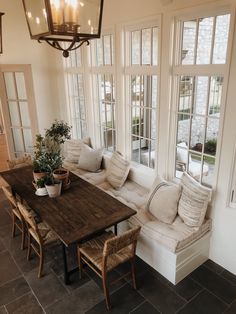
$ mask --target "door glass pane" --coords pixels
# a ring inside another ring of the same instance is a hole
[[[9,101],[9,111],[10,115],[11,125],[16,126],[20,126],[20,119],[18,111],[18,105],[16,101]]]
[[[211,50],[212,44],[213,26],[214,20],[213,16],[208,18],[204,18],[200,20],[199,25],[198,41],[197,50],[197,64],[209,64],[210,62]]]
[[[27,99],[25,84],[24,74],[20,72],[16,72],[15,74],[16,82],[18,97],[20,99]]]
[[[213,60],[213,64],[222,64],[226,63],[226,57],[227,49],[228,37],[230,21],[230,16],[228,13],[227,15],[217,16],[216,19],[215,39],[214,41]]]
[[[208,117],[206,138],[204,152],[207,154],[216,156],[217,140],[219,129],[219,119],[209,118]]]
[[[223,77],[218,77],[211,77],[210,91],[209,100],[209,113],[207,114],[217,116],[219,117],[221,104],[222,92],[223,81]]]
[[[16,93],[14,81],[14,74],[10,72],[5,72],[4,75],[6,90],[7,94],[7,98],[10,99],[16,99]]]
[[[31,130],[29,129],[23,129],[23,133],[25,146],[25,149],[27,153],[31,153],[33,151],[32,138]]]
[[[108,34],[107,36],[104,36],[104,59],[105,65],[110,65],[112,64],[112,60],[111,57],[112,59],[111,44],[111,38]]]
[[[215,158],[214,157],[204,156],[203,159],[203,166],[202,181],[205,185],[212,186],[214,177],[215,162]]]
[[[183,23],[183,38],[181,56],[181,63],[184,64],[194,64],[195,52],[196,29],[197,22],[196,20],[191,20],[193,21],[187,21]]]
[[[30,127],[30,119],[28,109],[28,103],[26,102],[19,102],[20,110],[21,118],[22,126],[26,127]]]
[[[12,131],[15,152],[24,152],[24,147],[22,135],[21,129],[19,129],[13,128]]]

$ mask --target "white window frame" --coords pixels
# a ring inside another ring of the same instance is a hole
[[[159,131],[158,119],[160,110],[160,72],[160,63],[161,29],[161,15],[156,16],[148,19],[144,19],[130,23],[123,24],[124,55],[123,58],[124,92],[125,121],[126,126],[125,131],[126,135],[125,150],[125,154],[130,161],[132,157],[132,143],[131,136],[132,132],[131,128],[132,128],[130,121],[131,121],[131,116],[130,93],[131,88],[130,81],[130,77],[133,75],[138,75],[157,76],[158,83],[157,90],[157,97],[156,104],[157,102],[156,113],[156,119],[157,127],[155,143],[155,168],[153,169],[141,164],[131,161],[132,165],[137,169],[138,167],[142,171],[147,171],[151,176],[156,172],[157,166],[158,137]],[[131,65],[130,62],[131,58],[130,54],[131,50],[130,47],[131,43],[129,40],[130,32],[147,28],[151,28],[152,27],[158,27],[158,56],[157,65]]]
[[[174,34],[173,57],[172,80],[172,111],[170,125],[175,126],[175,127],[170,128],[170,137],[169,148],[170,154],[168,166],[170,177],[175,178],[176,150],[177,126],[178,98],[178,77],[182,75],[185,76],[214,76],[218,75],[223,77],[224,79],[220,112],[220,120],[218,137],[217,142],[217,149],[215,157],[216,161],[214,171],[214,176],[212,184],[212,188],[215,189],[217,181],[219,168],[220,154],[221,145],[224,120],[224,116],[228,82],[230,62],[230,57],[232,46],[233,29],[235,17],[234,10],[229,6],[221,6],[217,7],[211,5],[204,7],[200,7],[193,13],[191,9],[182,10],[182,12],[172,17],[175,25]],[[218,15],[222,15],[225,14],[230,14],[231,16],[229,31],[228,43],[226,59],[226,64],[194,65],[179,65],[178,62],[179,57],[178,53],[174,54],[174,50],[180,52],[181,35],[178,21],[184,22],[193,19]]]

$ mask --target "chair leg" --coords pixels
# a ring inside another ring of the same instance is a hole
[[[16,217],[14,213],[12,213],[12,237],[15,237],[16,221]]]
[[[102,274],[102,276],[103,288],[106,301],[106,306],[109,311],[111,309],[110,298],[108,289],[107,284],[107,274],[105,270]]]
[[[31,250],[31,236],[29,232],[28,234],[28,245],[27,256],[27,260],[30,260]]]
[[[83,278],[82,277],[82,267],[83,267],[82,263],[81,254],[79,248],[77,250],[78,261],[79,271],[79,279]]]
[[[44,257],[44,251],[42,245],[40,245],[40,261],[39,265],[38,278],[41,278],[43,269]]]
[[[136,280],[135,269],[135,258],[133,258],[130,260],[131,264],[131,272],[132,276],[133,284],[134,289],[137,290]]]
[[[24,250],[25,246],[25,240],[26,232],[24,223],[21,221],[22,235],[21,245],[21,249]]]

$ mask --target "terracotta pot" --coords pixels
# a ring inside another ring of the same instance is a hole
[[[69,176],[69,171],[67,169],[61,168],[59,169],[57,169],[53,171],[53,175],[54,179],[58,180],[62,182],[62,187],[63,189],[68,188]]]
[[[46,172],[37,172],[33,171],[33,177],[35,182],[38,182],[36,181],[47,176],[49,174]]]
[[[50,197],[52,198],[57,197],[61,195],[61,190],[62,182],[60,181],[58,182],[53,183],[55,184],[49,185],[45,185],[46,188],[49,196]]]

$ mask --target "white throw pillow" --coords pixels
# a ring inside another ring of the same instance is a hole
[[[77,164],[80,157],[81,151],[84,145],[85,144],[90,146],[90,138],[88,137],[89,138],[79,139],[75,139],[67,140],[65,143],[65,149],[64,147],[66,157],[65,160],[67,162],[75,163]]]
[[[103,153],[103,147],[102,149],[98,149],[96,150],[91,148],[87,145],[84,144],[84,145],[82,148],[78,163],[80,169],[89,170],[87,171],[95,172],[99,170],[101,166],[101,164]]]
[[[106,176],[107,181],[115,188],[118,189],[123,185],[128,175],[130,168],[130,163],[126,160],[124,159],[120,153],[116,152],[114,152],[110,160],[107,171]]]
[[[203,186],[185,172],[184,172],[181,178],[181,183],[183,190],[179,201],[178,212],[179,215],[182,219],[186,225],[193,227],[197,227],[201,226],[204,220],[209,202],[211,198],[211,189],[207,188],[208,187]]]
[[[152,190],[149,195],[149,199],[146,208],[150,213],[160,221],[168,224],[172,224],[177,214],[178,208],[178,202],[180,197],[181,191],[181,187],[178,185],[173,183],[167,182],[158,175],[153,184]]]

